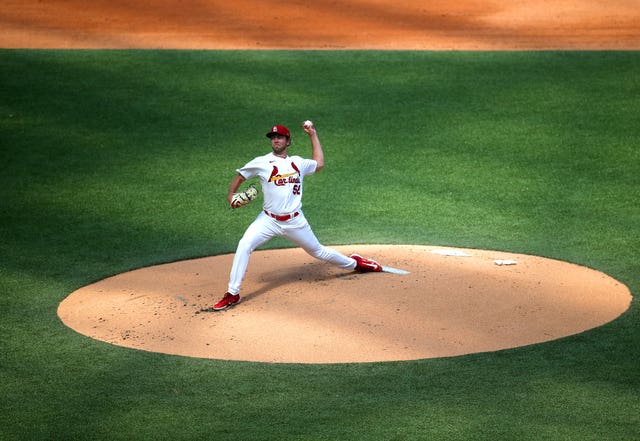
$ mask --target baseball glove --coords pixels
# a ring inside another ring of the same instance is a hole
[[[230,204],[231,208],[237,208],[246,205],[250,203],[257,198],[258,194],[258,190],[251,184],[247,189],[241,192],[234,193]]]

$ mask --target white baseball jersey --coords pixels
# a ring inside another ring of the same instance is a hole
[[[263,195],[263,208],[271,213],[279,215],[294,213],[301,210],[302,202],[302,190],[304,176],[312,174],[316,171],[317,163],[314,159],[305,159],[299,156],[289,156],[282,158],[271,153],[255,158],[237,171],[243,178],[248,179],[258,177],[261,184]]]

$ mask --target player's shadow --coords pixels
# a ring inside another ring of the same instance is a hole
[[[293,283],[320,283],[341,278],[345,279],[361,277],[362,274],[354,271],[342,270],[324,262],[316,263],[303,263],[290,265],[280,269],[263,272],[260,271],[259,265],[256,264],[253,269],[260,287],[242,294],[242,303],[250,302],[269,292],[276,290],[280,290],[284,287]],[[201,309],[200,312],[212,312],[214,308],[210,307]],[[251,268],[249,268],[247,275],[251,276]]]
[[[274,290],[278,290],[290,284],[299,282],[308,283],[320,283],[341,278],[354,278],[361,277],[363,274],[354,271],[344,270],[323,262],[313,262],[290,265],[284,268],[265,272],[261,272],[256,275],[258,282],[263,285],[243,295],[243,301],[251,301],[265,294]],[[258,267],[255,271],[260,271]]]

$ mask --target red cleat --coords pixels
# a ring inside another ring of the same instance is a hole
[[[223,310],[233,306],[240,302],[240,295],[234,295],[227,292],[220,301],[215,304],[212,308],[215,311]]]
[[[382,272],[382,267],[377,261],[370,259],[365,258],[357,254],[352,254],[350,257],[355,260],[356,260],[356,264],[355,271],[362,272]]]

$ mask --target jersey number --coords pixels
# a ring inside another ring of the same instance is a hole
[[[301,193],[301,186],[298,184],[297,184],[293,186],[293,194],[296,195],[300,195]]]

